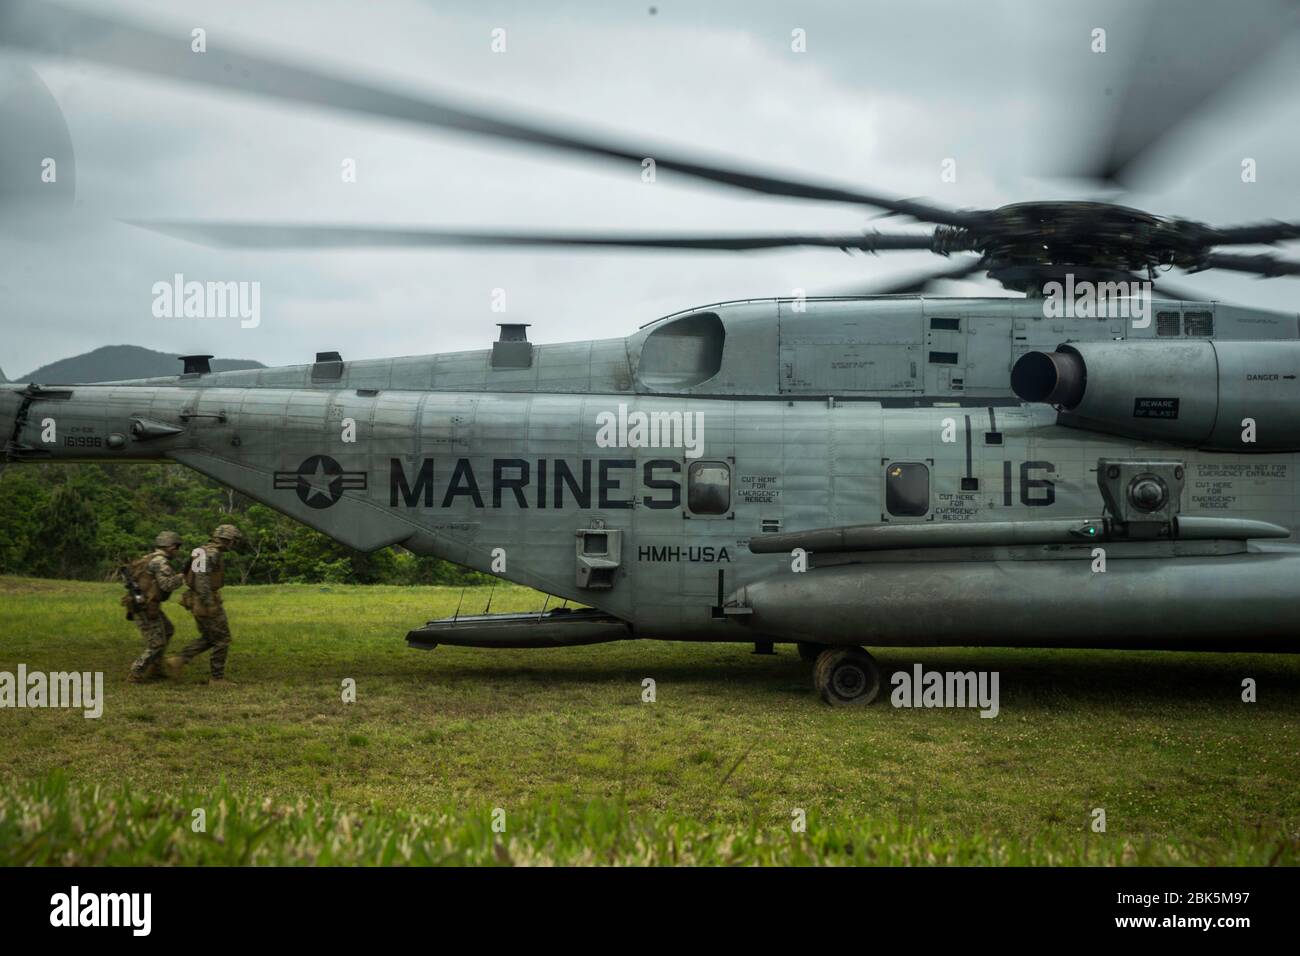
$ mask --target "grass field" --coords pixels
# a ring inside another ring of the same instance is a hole
[[[69,710],[0,709],[0,863],[930,863],[1098,863],[1295,864],[1300,858],[1300,657],[957,649],[877,652],[886,673],[921,661],[927,668],[1000,671],[1001,714],[984,720],[973,710],[893,709],[884,697],[868,708],[829,709],[812,693],[808,667],[785,645],[776,657],[751,655],[749,646],[634,642],[555,650],[407,649],[402,636],[411,626],[455,610],[460,589],[290,586],[226,589],[234,641],[227,689],[206,687],[206,657],[176,681],[130,686],[124,679],[139,637],[116,603],[121,586],[0,577],[0,670],[104,671],[106,703],[98,721]],[[540,594],[499,586],[492,610],[540,609]],[[186,612],[170,604],[178,648],[196,633]],[[482,611],[487,588],[465,595],[464,613]],[[1241,702],[1241,680],[1257,680],[1259,702]],[[1092,809],[1105,808],[1106,833],[1091,832]],[[643,704],[641,680],[656,680],[657,701]],[[342,684],[356,681],[356,703],[343,703]],[[206,832],[191,830],[196,808],[206,813]],[[796,809],[807,815],[806,833],[792,830]],[[504,811],[505,833],[491,828],[497,808]]]

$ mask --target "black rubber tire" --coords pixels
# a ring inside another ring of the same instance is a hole
[[[865,651],[858,648],[828,648],[818,656],[814,669],[814,686],[825,702],[834,706],[853,706],[869,704],[878,696],[881,686],[881,671],[874,659]]]
[[[811,663],[815,662],[821,653],[828,648],[826,645],[804,642],[797,642],[797,648],[800,659],[805,662]]]
[[[820,693],[825,680],[823,675],[824,665],[835,649],[829,648],[820,653],[814,662],[812,675],[814,688]]]

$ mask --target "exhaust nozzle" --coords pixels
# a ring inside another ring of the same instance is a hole
[[[1014,364],[1011,375],[1011,386],[1014,393],[1023,401],[1034,403],[1045,403],[1071,409],[1081,403],[1086,387],[1086,367],[1080,354],[1070,346],[1062,346],[1055,352],[1032,351],[1025,354]]]

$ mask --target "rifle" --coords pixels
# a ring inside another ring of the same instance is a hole
[[[130,565],[125,565],[118,569],[127,592],[121,601],[126,610],[126,620],[134,620],[135,611],[144,608],[147,603],[147,599],[139,587],[132,574]]]

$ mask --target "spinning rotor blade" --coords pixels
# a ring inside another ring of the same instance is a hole
[[[1113,49],[1104,53],[1087,53],[1093,68],[1115,104],[1109,116],[1100,118],[1100,147],[1089,154],[1077,174],[1106,183],[1127,182],[1149,160],[1166,137],[1207,104],[1219,90],[1229,87],[1267,57],[1300,20],[1300,4],[1293,0],[1256,0],[1250,3],[1225,4],[1218,0],[1154,0],[1145,4],[1146,24],[1108,30],[1107,42]],[[1126,72],[1111,74],[1116,67]]]
[[[1163,281],[1152,281],[1152,288],[1158,295],[1170,299],[1193,302],[1206,301],[1208,297],[1203,294],[1190,291]]]
[[[900,277],[879,285],[845,291],[838,294],[855,296],[872,295],[895,295],[920,294],[938,282],[944,280],[960,280],[985,269],[988,264],[981,258],[973,258],[948,269],[940,270],[925,274]]]
[[[465,232],[341,225],[297,225],[291,224],[134,222],[145,229],[203,244],[224,247],[271,249],[320,249],[325,248],[482,246],[595,247],[615,248],[741,251],[808,246],[878,251],[895,250],[931,250],[934,239],[928,235],[894,235],[871,233],[837,235],[675,236],[632,234],[498,233],[478,231]]]
[[[1274,221],[1258,224],[1230,227],[1212,227],[1211,245],[1249,244],[1268,244],[1300,238],[1300,223]]]
[[[1196,271],[1202,271],[1206,269],[1220,269],[1254,274],[1258,277],[1268,277],[1300,275],[1300,262],[1283,260],[1266,254],[1252,255],[1213,253],[1206,254]]]
[[[963,213],[916,201],[879,196],[837,186],[813,183],[663,154],[656,150],[611,143],[589,136],[470,111],[433,98],[391,90],[279,61],[271,57],[223,47],[217,41],[203,56],[191,53],[189,29],[162,32],[35,0],[5,0],[0,6],[0,43],[32,53],[64,56],[205,86],[485,136],[640,165],[650,157],[658,169],[767,195],[868,205],[929,222],[962,225],[976,220],[979,213]]]

